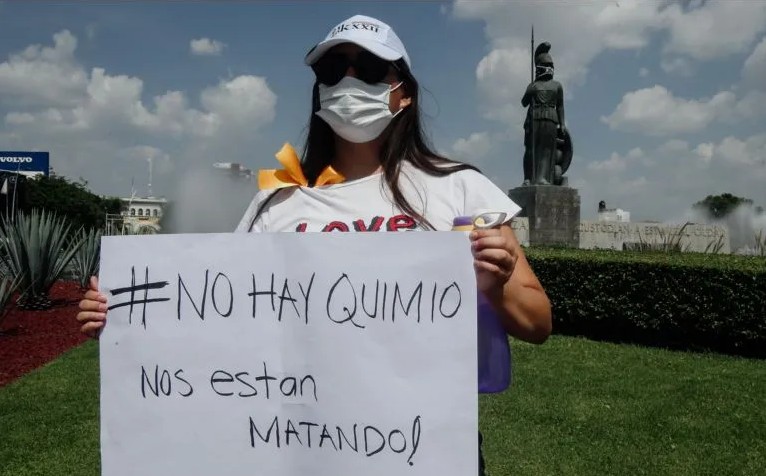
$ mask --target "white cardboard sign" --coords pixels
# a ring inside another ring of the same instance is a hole
[[[109,298],[108,322],[100,338],[102,475],[144,475],[393,476],[466,476],[477,472],[477,411],[476,284],[467,235],[455,231],[369,234],[291,233],[241,233],[103,237],[100,288]]]

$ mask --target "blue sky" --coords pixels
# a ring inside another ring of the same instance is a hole
[[[148,175],[147,155],[153,157],[153,192],[179,200],[191,215],[216,215],[222,206],[237,216],[254,189],[235,190],[210,177],[213,162],[237,162],[255,170],[276,165],[274,154],[286,141],[300,147],[308,120],[311,76],[302,56],[336,24],[357,12],[391,23],[409,50],[415,75],[425,89],[423,101],[427,127],[438,151],[477,165],[503,190],[522,183],[521,97],[529,77],[529,31],[534,22],[536,41],[551,41],[557,77],[565,86],[567,120],[575,145],[575,157],[568,176],[582,197],[582,219],[593,219],[599,200],[630,211],[632,220],[678,220],[688,216],[688,206],[710,194],[732,192],[766,206],[766,1],[704,1],[504,2],[448,2],[130,2],[53,4],[0,2],[0,150],[48,150],[56,173],[85,178],[96,193],[128,196],[133,179],[140,194],[145,194]]]

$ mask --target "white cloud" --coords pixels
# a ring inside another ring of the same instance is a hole
[[[177,138],[188,136],[212,137],[226,129],[233,130],[248,127],[254,130],[273,120],[276,97],[261,77],[241,76],[207,89],[201,95],[202,110],[190,107],[184,93],[177,91],[170,91],[153,99],[153,109],[141,101],[144,87],[142,79],[123,75],[111,76],[101,68],[94,68],[89,78],[84,99],[73,108],[52,108],[34,113],[22,112],[11,112],[6,117],[6,122],[21,123],[34,123],[40,126],[93,134],[117,129],[137,134],[165,135]]]
[[[535,42],[548,41],[553,45],[551,51],[556,67],[556,79],[562,82],[567,94],[571,94],[569,89],[584,82],[591,62],[606,49],[639,49],[647,45],[650,31],[661,26],[655,2],[624,0],[618,2],[557,4],[554,14],[547,3],[495,2],[479,2],[471,0],[457,0],[452,9],[457,18],[484,21],[490,51],[479,63],[476,70],[478,86],[482,94],[485,116],[515,126],[523,120],[523,111],[520,105],[520,99],[530,78],[530,23],[535,25]]]
[[[598,171],[605,171],[609,172],[620,171],[624,170],[627,166],[627,160],[614,151],[608,160],[600,161],[593,161],[588,163],[588,169]]]
[[[192,54],[197,55],[211,55],[216,56],[221,54],[226,45],[220,41],[207,38],[201,38],[197,39],[190,40],[190,49]]]
[[[6,115],[5,120],[6,124],[26,124],[34,122],[35,118],[32,114],[26,113],[17,113],[11,112]]]
[[[8,60],[0,64],[0,93],[4,103],[16,105],[72,105],[81,100],[87,83],[87,74],[74,60],[74,52],[77,47],[77,40],[69,31],[65,30],[53,35],[54,44],[51,48],[38,45],[31,45],[19,53],[11,55]]]
[[[715,149],[715,144],[707,142],[709,143],[700,143],[694,150],[698,158],[706,165],[710,163],[714,155]]]
[[[730,117],[726,117],[727,120],[736,121],[742,118],[748,119],[757,118],[766,114],[766,84],[764,84],[764,91],[752,90],[748,92],[740,99],[738,101]]]
[[[595,60],[607,51],[640,59],[639,78],[650,78],[656,70],[675,76],[673,87],[658,84],[625,93],[612,110],[607,110],[601,120],[612,129],[671,139],[654,146],[655,138],[596,158],[575,156],[568,177],[581,193],[583,216],[593,218],[600,198],[631,211],[634,219],[664,219],[683,214],[691,204],[711,193],[733,192],[766,205],[766,167],[760,163],[765,156],[758,133],[748,138],[711,138],[691,143],[681,140],[685,134],[698,133],[711,126],[757,127],[755,131],[763,131],[760,120],[766,113],[766,39],[761,40],[766,24],[763,2],[689,1],[682,5],[673,2],[611,1],[557,3],[554,9],[546,2],[479,2],[471,0],[455,0],[452,15],[460,19],[481,21],[486,37],[486,54],[477,62],[476,79],[483,116],[498,121],[521,136],[519,129],[525,115],[520,101],[530,76],[529,42],[530,24],[535,24],[535,42],[550,41],[558,79],[569,96],[578,96]],[[742,69],[742,84],[719,86],[704,97],[689,95],[685,79],[705,71],[702,63],[746,53],[751,52]],[[660,47],[656,65],[647,63],[649,46]],[[580,154],[599,149],[582,144]],[[711,17],[716,19],[714,27],[702,28]],[[516,144],[519,155],[523,148]]]
[[[115,75],[98,66],[86,71],[75,58],[77,39],[67,31],[55,34],[53,46],[31,46],[0,64],[0,92],[4,98],[2,109],[4,121],[0,125],[0,139],[8,149],[35,149],[51,151],[52,164],[57,172],[72,177],[84,176],[96,193],[123,195],[129,193],[131,177],[136,177],[136,183],[144,183],[148,174],[146,159],[152,156],[154,168],[154,189],[172,197],[175,190],[186,190],[186,174],[195,174],[195,181],[211,173],[211,164],[225,156],[226,161],[240,162],[252,168],[254,159],[251,152],[263,139],[259,132],[274,120],[277,98],[263,77],[243,75],[211,85],[199,92],[167,91],[152,98],[145,98],[146,86],[141,78],[125,74]],[[211,200],[226,208],[221,214],[238,214],[239,208],[249,197],[235,196],[232,190],[210,187],[195,190],[195,195],[182,197],[190,203]],[[251,188],[246,186],[245,195],[252,194]]]
[[[695,70],[694,64],[688,59],[684,57],[663,57],[660,64],[661,68],[667,73],[676,75],[688,77],[693,75]]]
[[[191,107],[184,93],[179,91],[169,91],[153,98],[153,104],[147,105],[143,100],[144,82],[139,78],[126,75],[110,75],[103,68],[95,67],[89,74],[74,62],[76,39],[66,31],[54,36],[55,48],[28,47],[23,55],[12,56],[10,62],[0,64],[0,87],[2,87],[2,70],[27,71],[31,74],[39,72],[41,66],[50,66],[59,74],[62,67],[70,68],[73,77],[78,78],[77,82],[67,83],[69,101],[62,103],[61,99],[41,96],[38,90],[28,90],[18,87],[16,92],[23,104],[38,103],[46,108],[28,107],[26,111],[10,111],[5,118],[7,124],[25,124],[34,123],[42,127],[49,126],[71,131],[113,130],[117,127],[139,133],[163,134],[175,137],[188,136],[210,137],[222,132],[244,129],[255,130],[274,120],[276,98],[263,77],[240,76],[207,88],[200,95],[201,110]],[[25,77],[18,75],[8,86],[24,83]],[[23,68],[14,68],[21,63],[13,60],[22,57],[27,58]]]
[[[700,131],[715,121],[725,121],[729,123],[737,123],[743,120],[757,119],[766,115],[766,37],[755,48],[744,63],[742,70],[742,88],[732,88],[741,92],[739,96],[732,91],[721,91],[711,98],[695,99],[687,99],[676,97],[664,87],[659,85],[626,93],[614,111],[601,119],[613,129],[637,132],[654,136],[659,136]],[[692,66],[686,59],[676,58],[675,66],[662,65],[663,69],[680,68],[676,73],[686,74],[692,71],[680,71]]]
[[[145,160],[152,159],[155,164],[158,162],[169,161],[170,157],[167,153],[156,147],[145,145],[136,145],[120,150],[119,155],[130,160]]]
[[[645,191],[648,185],[649,185],[649,181],[644,176],[640,176],[633,179],[629,179],[623,182],[622,186],[625,191],[631,193],[641,192]]]
[[[487,132],[472,133],[468,138],[461,138],[455,141],[452,146],[453,155],[458,160],[470,162],[474,162],[485,157],[490,151],[492,144],[492,140]]]
[[[687,141],[676,139],[671,139],[659,146],[658,151],[663,155],[671,155],[675,153],[681,152],[685,152],[689,150],[689,144]]]
[[[522,109],[517,105],[529,77],[529,43],[530,25],[534,23],[536,42],[550,41],[556,69],[556,78],[562,82],[568,95],[585,81],[592,60],[607,50],[640,50],[648,46],[654,33],[663,33],[664,53],[659,66],[665,71],[675,75],[690,76],[697,68],[695,61],[706,61],[746,51],[766,28],[766,2],[716,0],[689,2],[685,4],[632,0],[562,3],[556,5],[554,11],[547,2],[530,3],[512,2],[481,2],[470,0],[455,0],[452,13],[458,18],[484,21],[489,53],[478,64],[476,72],[478,87],[483,97],[482,106],[486,117],[514,126],[523,120]],[[746,69],[756,76],[766,52],[757,49]]]
[[[727,91],[718,93],[710,99],[690,100],[676,97],[664,87],[657,85],[653,87],[642,89],[625,94],[615,110],[608,116],[602,117],[602,121],[609,125],[611,129],[642,133],[654,136],[660,136],[694,132],[702,130],[712,122],[720,115],[728,112],[736,103],[736,99],[733,93]]]
[[[592,161],[587,164],[588,169],[593,171],[614,172],[620,172],[625,170],[630,164],[639,161],[649,166],[653,161],[648,157],[647,157],[642,149],[638,147],[632,149],[626,154],[624,156],[614,152],[610,155],[609,159],[602,161]]]
[[[650,2],[636,1],[606,1],[594,3],[592,8],[599,10],[593,22],[598,30],[604,33],[605,47],[611,49],[640,49],[648,45],[650,32],[659,27],[660,23],[657,6]]]
[[[728,136],[716,142],[708,141],[691,146],[688,142],[672,139],[649,151],[634,149],[624,154],[613,152],[606,160],[590,163],[585,167],[575,167],[572,172],[571,183],[578,185],[582,197],[584,218],[590,215],[598,201],[603,199],[614,206],[630,211],[632,220],[664,220],[682,215],[695,202],[710,194],[731,193],[753,199],[756,204],[766,205],[766,187],[762,186],[766,179],[766,132],[743,138]],[[593,204],[592,211],[588,204]]]
[[[257,129],[273,121],[275,115],[276,95],[272,92],[264,78],[253,76],[240,76],[228,81],[222,82],[216,86],[208,88],[201,93],[201,103],[210,113],[215,115],[219,120],[233,128],[249,130]]]
[[[766,27],[766,3],[758,1],[711,0],[686,9],[681,4],[673,4],[662,12],[662,18],[669,31],[669,38],[665,48],[666,52],[686,55],[698,60],[709,60],[719,58],[746,50]]]
[[[762,177],[766,178],[766,134],[759,134],[750,137],[744,140],[729,136],[722,140],[714,149],[714,156],[727,163],[747,167],[753,173]]]
[[[529,52],[521,48],[513,48],[511,49],[497,49],[492,51],[479,62],[476,71],[479,88],[482,93],[485,103],[485,117],[501,121],[508,124],[518,125],[524,121],[524,110],[521,104],[521,98],[529,81]]]
[[[742,75],[744,82],[751,87],[756,87],[762,89],[766,89],[766,36],[757,45],[745,61],[743,66]]]

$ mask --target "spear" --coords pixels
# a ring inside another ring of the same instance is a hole
[[[531,31],[530,54],[530,65],[531,67],[530,72],[530,78],[531,76],[530,82],[534,82],[534,26],[532,25]]]
[[[535,146],[534,125],[534,97],[532,95],[530,103],[530,112],[529,116],[530,120],[530,141],[532,165],[532,180],[533,184],[537,183],[536,168]],[[530,67],[531,65],[530,74],[531,78],[530,83],[534,83],[534,27],[532,23],[531,33],[530,52]]]

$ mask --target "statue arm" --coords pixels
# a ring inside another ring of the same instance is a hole
[[[530,84],[527,88],[524,94],[521,102],[523,107],[527,107],[530,104],[532,92],[532,84]]]

